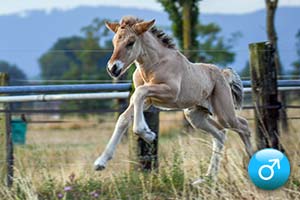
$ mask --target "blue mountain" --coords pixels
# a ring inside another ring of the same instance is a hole
[[[42,11],[29,11],[24,14],[4,15],[0,17],[0,60],[4,60],[16,64],[26,72],[29,77],[37,77],[39,74],[38,58],[51,47],[58,38],[82,34],[79,29],[91,23],[94,18],[118,20],[125,15],[134,15],[147,20],[155,18],[158,26],[169,27],[171,23],[166,13],[144,9],[111,7],[79,7],[74,9],[65,11],[59,10],[55,10],[50,13]],[[232,63],[232,67],[241,70],[245,65],[248,59],[248,44],[253,42],[266,41],[265,11],[261,10],[252,13],[236,15],[221,14],[201,14],[200,20],[204,23],[214,22],[222,28],[222,35],[228,39],[233,32],[240,32],[242,36],[233,48],[236,53],[236,58],[234,63]],[[297,59],[295,45],[296,40],[295,36],[300,27],[296,20],[300,18],[300,8],[294,8],[284,7],[278,9],[276,17],[276,26],[278,34],[281,59],[286,71],[291,70],[291,63]]]

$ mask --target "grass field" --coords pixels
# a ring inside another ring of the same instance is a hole
[[[128,142],[125,138],[119,146],[113,160],[108,165],[106,170],[99,172],[93,171],[93,163],[95,159],[103,150],[112,132],[115,122],[114,118],[110,115],[85,119],[74,117],[65,118],[71,122],[60,124],[30,124],[27,136],[27,145],[15,147],[15,186],[10,190],[0,184],[0,199],[26,199],[30,200],[41,199],[144,199],[262,199],[300,199],[300,132],[299,120],[290,120],[291,134],[283,134],[281,139],[291,163],[292,171],[289,181],[285,186],[275,191],[266,192],[256,188],[250,181],[247,175],[247,167],[248,159],[238,135],[233,132],[229,132],[217,184],[209,182],[201,185],[196,189],[189,184],[194,180],[204,175],[208,166],[211,152],[211,139],[209,135],[196,131],[192,133],[186,133],[182,131],[180,126],[182,113],[161,113],[161,119],[159,149],[159,155],[160,167],[158,171],[150,173],[129,170],[130,159],[128,155]],[[241,115],[251,118],[253,114],[249,111],[243,111]],[[297,116],[297,111],[289,111],[289,116]],[[253,124],[251,120],[250,124],[253,129]]]

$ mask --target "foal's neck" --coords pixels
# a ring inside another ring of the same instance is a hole
[[[163,47],[157,39],[149,33],[145,33],[142,37],[141,35],[142,48],[141,52],[136,61],[141,70],[145,71],[146,72],[150,70],[150,71],[159,65],[163,57],[165,57],[166,49],[167,48]]]

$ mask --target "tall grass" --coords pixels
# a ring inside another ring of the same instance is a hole
[[[85,125],[81,128],[70,130],[70,124],[66,127],[46,127],[41,134],[39,127],[31,127],[28,136],[28,145],[16,148],[16,171],[14,187],[10,189],[0,185],[0,199],[69,199],[82,200],[95,199],[206,199],[300,199],[300,171],[299,167],[300,161],[300,133],[298,129],[299,125],[294,121],[291,126],[291,135],[282,135],[281,139],[291,163],[292,171],[289,181],[285,186],[275,191],[263,191],[255,187],[248,178],[247,171],[248,160],[241,141],[236,133],[228,132],[228,138],[217,183],[213,183],[208,181],[196,187],[191,187],[191,182],[205,174],[210,159],[211,149],[210,136],[200,132],[188,133],[182,133],[175,123],[166,123],[162,120],[161,127],[161,138],[159,146],[160,162],[159,170],[152,173],[135,170],[129,170],[129,163],[127,142],[123,141],[120,145],[114,158],[108,165],[106,170],[102,172],[94,172],[92,168],[93,161],[102,150],[110,136],[114,123],[103,122],[99,124],[95,123],[92,129]],[[171,119],[172,117],[162,115],[163,119]],[[95,130],[99,130],[98,134]]]

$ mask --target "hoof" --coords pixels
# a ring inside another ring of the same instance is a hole
[[[95,171],[101,171],[105,169],[105,165],[95,165],[94,168]]]
[[[145,128],[133,128],[133,132],[138,136],[143,139],[143,140],[149,144],[151,144],[156,138],[156,134],[149,129],[148,127],[143,127]]]
[[[213,182],[213,178],[210,176],[205,176],[203,177],[198,179],[192,182],[191,184],[193,187],[197,187],[197,188],[201,186],[203,184],[211,183]]]
[[[151,131],[148,132],[141,137],[144,139],[145,143],[146,142],[149,144],[153,143],[153,142],[156,138],[156,134]]]
[[[199,178],[201,179],[197,179],[197,180],[192,182],[192,184],[191,182],[192,186],[198,186],[198,185],[203,183],[206,182],[205,179]]]
[[[104,170],[106,166],[107,160],[110,160],[105,158],[107,157],[105,156],[100,156],[94,163],[94,169],[97,171]]]

